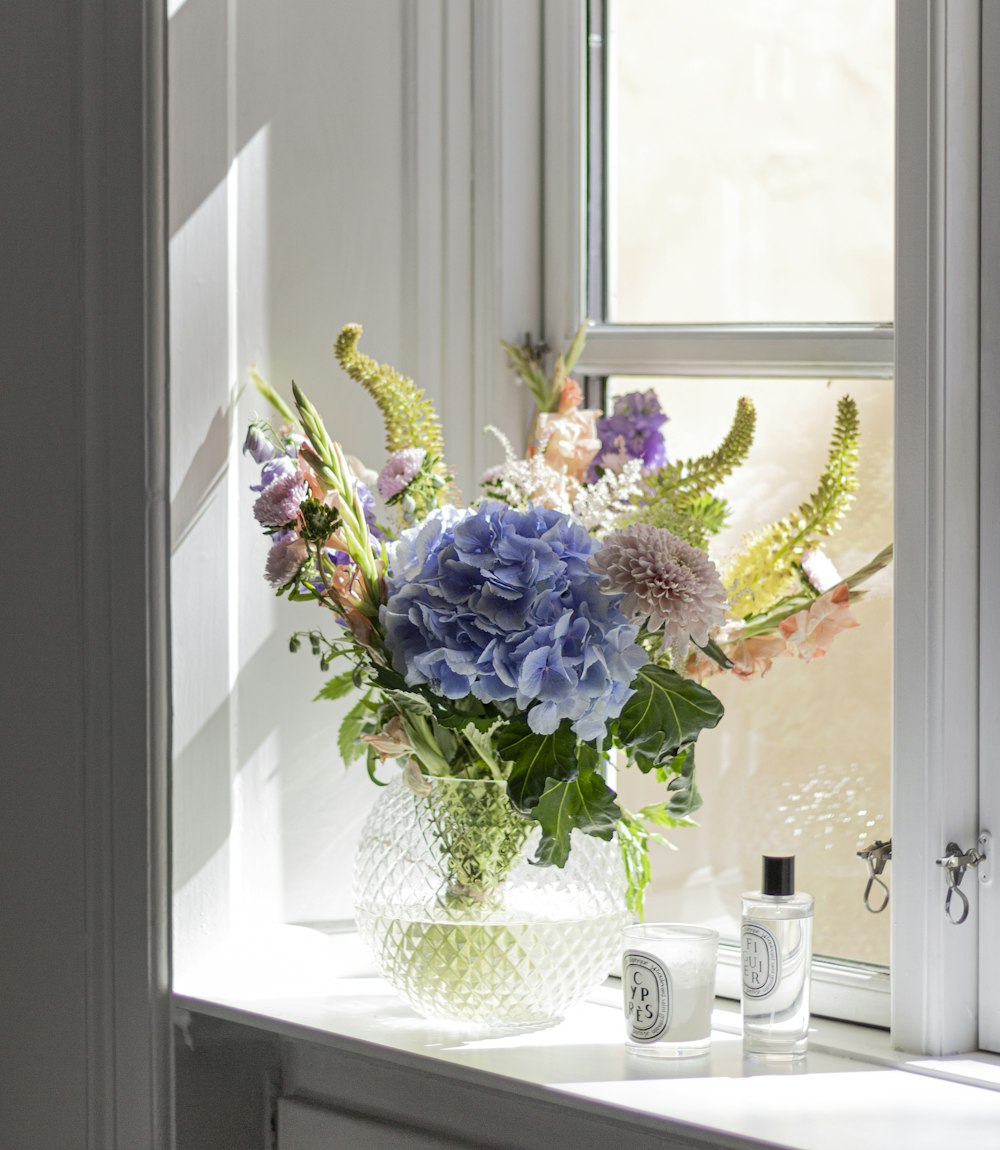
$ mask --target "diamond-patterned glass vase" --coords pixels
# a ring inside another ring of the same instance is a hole
[[[359,930],[387,981],[423,1016],[501,1028],[536,1027],[553,1023],[607,976],[619,954],[621,928],[626,920],[624,871],[617,844],[574,833],[566,868],[532,866],[529,862],[540,831],[510,808],[503,782],[441,778],[432,780],[430,796],[416,796],[398,779],[381,791],[363,828],[355,870],[355,908]]]

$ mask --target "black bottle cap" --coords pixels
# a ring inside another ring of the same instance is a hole
[[[761,889],[763,894],[773,896],[789,896],[795,893],[795,856],[782,857],[762,856],[762,882]]]

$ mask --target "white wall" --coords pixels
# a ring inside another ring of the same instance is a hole
[[[363,350],[413,376],[437,403],[444,419],[448,456],[467,495],[484,465],[500,457],[482,438],[481,424],[495,421],[515,437],[523,434],[528,408],[505,370],[497,340],[540,331],[540,5],[528,2],[475,4],[461,0],[345,0],[278,5],[262,0],[187,0],[174,6],[169,25],[173,586],[175,970],[179,988],[231,932],[279,923],[349,918],[351,911],[350,869],[357,831],[375,793],[362,766],[345,774],[334,745],[341,704],[310,702],[324,677],[308,653],[288,654],[288,635],[321,622],[317,609],[276,600],[262,577],[266,545],[251,516],[256,467],[238,454],[247,418],[261,407],[251,390],[237,398],[253,364],[288,397],[292,378],[315,400],[335,437],[377,469],[383,460],[381,423],[372,402],[335,364],[330,346],[344,322],[364,323]]]

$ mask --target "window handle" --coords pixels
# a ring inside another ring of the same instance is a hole
[[[881,877],[886,864],[892,858],[892,844],[891,839],[887,841],[877,840],[857,851],[857,856],[866,861],[868,869],[868,878],[863,897],[865,908],[873,914],[881,913],[888,906],[890,895],[889,888]],[[873,906],[871,898],[875,885],[881,888],[881,902]]]
[[[945,869],[947,881],[947,890],[945,902],[945,913],[950,922],[958,926],[966,921],[970,908],[969,899],[960,886],[968,867],[978,868],[986,862],[991,841],[990,832],[984,831],[979,834],[976,846],[964,851],[953,841],[946,845],[946,854],[935,861],[937,865]],[[990,881],[991,873],[984,865],[978,872],[981,884]],[[952,909],[952,897],[957,893],[961,906],[956,916]]]

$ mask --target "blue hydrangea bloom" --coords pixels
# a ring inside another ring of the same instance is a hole
[[[620,612],[621,597],[600,591],[600,577],[588,567],[588,558],[600,546],[580,523],[560,512],[537,505],[521,511],[488,499],[475,510],[440,509],[422,524],[404,532],[392,550],[382,620],[393,665],[409,685],[426,684],[445,698],[458,699],[471,695],[484,702],[524,711],[532,731],[550,735],[565,718],[579,737],[590,741],[604,736],[607,721],[617,716],[632,692],[629,685],[647,657],[635,641],[639,629]]]

